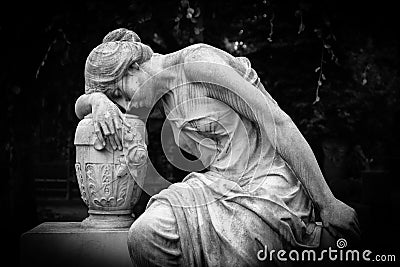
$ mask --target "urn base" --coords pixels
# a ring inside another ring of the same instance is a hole
[[[135,219],[133,214],[123,214],[117,215],[119,214],[113,215],[109,214],[105,215],[99,214],[90,214],[89,217],[88,217],[81,222],[82,227],[86,227],[104,229],[127,228],[131,226]]]

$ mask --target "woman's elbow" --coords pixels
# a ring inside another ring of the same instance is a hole
[[[84,117],[82,113],[81,112],[81,111],[78,105],[76,103],[75,105],[75,113],[78,119],[80,120]]]
[[[86,95],[82,95],[76,100],[75,105],[75,113],[78,118],[81,119],[86,115],[90,113],[91,107],[88,102],[88,96]]]
[[[291,126],[295,124],[294,123],[290,116],[285,113],[286,112],[281,111],[276,115],[274,116],[274,120],[276,127],[282,128],[286,128]]]

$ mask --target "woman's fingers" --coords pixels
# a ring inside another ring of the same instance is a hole
[[[115,148],[113,147],[115,150],[117,149],[121,150],[122,149],[120,140],[118,135],[118,131],[116,131],[115,134],[111,135],[110,136],[111,140],[112,138],[115,144]]]
[[[109,140],[111,145],[114,150],[118,149],[117,148],[117,147],[114,136],[116,135],[114,134],[115,135],[110,135],[108,136],[108,140]]]
[[[356,233],[360,238],[362,234],[361,229],[357,216],[355,216],[354,223],[354,228]]]
[[[115,129],[115,135],[114,133],[115,140],[119,150],[122,150],[122,143],[121,139],[122,137],[121,133],[122,133],[121,119],[118,114],[117,116],[114,117],[113,121]]]
[[[102,130],[105,136],[106,136],[110,135],[110,129],[109,131],[107,124],[103,121],[101,121],[99,122]]]
[[[358,232],[353,228],[337,228],[340,233],[340,237],[344,238],[352,243],[354,242],[358,242],[361,238],[361,234]]]
[[[122,132],[118,129],[116,129],[115,132],[114,136],[115,142],[115,143],[120,151],[121,149],[122,151],[122,146],[121,137],[120,139],[121,133],[119,132]]]
[[[122,114],[120,114],[118,113],[114,118],[114,123],[116,130],[118,130],[122,128],[122,122],[121,124],[122,118]]]
[[[108,119],[107,122],[108,129],[110,130],[110,135],[114,135],[115,134],[115,130],[113,121],[112,119]]]
[[[115,151],[117,148],[117,146],[114,138],[114,134],[111,133],[114,132],[115,134],[115,130],[114,127],[110,125],[110,122],[100,121],[101,128],[104,134],[107,138],[107,139],[110,143],[110,144]]]
[[[329,226],[325,228],[331,236],[332,236],[336,239],[338,239],[339,236],[338,233],[334,227],[330,226]]]
[[[355,214],[355,221],[356,225],[360,231],[361,232],[360,228],[361,230],[361,228],[358,218],[357,214],[356,216]]]
[[[361,234],[357,228],[358,227],[354,227],[351,225],[342,225],[338,226],[334,225],[328,225],[330,226],[325,228],[335,239],[344,238],[352,242],[358,242],[361,238]]]
[[[122,127],[124,123],[122,113],[115,107],[109,106],[106,108],[104,107],[97,111],[97,117],[95,125],[95,131],[97,135],[100,142],[104,145],[106,141],[109,142],[113,149],[115,150],[117,149],[122,150]],[[106,110],[105,112],[102,110]]]
[[[118,134],[116,131],[115,133],[109,136],[109,138],[112,142],[111,143],[114,150],[118,149],[121,150],[122,148],[120,142],[120,138],[119,140]]]
[[[94,123],[95,132],[97,136],[97,137],[101,143],[101,144],[105,145],[105,140],[104,140],[102,132],[100,128],[99,123]]]
[[[92,111],[95,123],[94,122],[95,132],[99,141],[104,147],[108,141],[114,150],[118,149],[122,150],[122,127],[124,123],[122,113],[115,104],[104,95],[104,98],[101,98],[97,105],[94,106]]]
[[[122,132],[122,125],[121,120],[122,122],[122,116],[117,111],[116,114],[112,117],[107,119],[107,126],[109,130],[110,134],[109,133],[108,138],[110,139],[110,143],[115,151],[117,149],[122,150],[121,134]]]
[[[117,135],[116,132],[113,121],[112,117],[107,120],[107,125],[110,132],[110,135],[107,137],[110,139],[110,143],[113,149],[116,150],[119,146],[119,140]]]

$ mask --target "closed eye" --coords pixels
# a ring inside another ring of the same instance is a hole
[[[112,93],[112,97],[116,99],[118,99],[122,97],[123,96],[121,90],[119,89],[118,89],[114,90],[114,92]]]
[[[134,62],[136,63],[131,64],[129,68],[129,69],[134,70],[139,70],[139,66],[138,63]]]
[[[118,87],[117,89],[106,91],[106,93],[104,94],[108,95],[106,96],[112,100],[117,100],[123,98],[124,96],[122,92]]]

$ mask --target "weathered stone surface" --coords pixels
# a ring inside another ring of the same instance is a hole
[[[74,143],[76,147],[76,165],[75,163],[76,174],[82,199],[89,209],[89,217],[82,222],[83,226],[98,228],[122,228],[129,227],[133,222],[132,210],[139,199],[141,194],[147,167],[147,150],[145,142],[145,125],[137,116],[131,115],[126,115],[126,122],[122,129],[122,150],[113,150],[109,142],[104,146],[97,137],[91,115],[89,115],[82,119],[79,123],[76,130]]]
[[[111,266],[115,267],[124,266],[132,266],[129,255],[127,243],[128,228],[108,229],[99,229],[88,227],[83,227],[80,222],[45,222],[25,233],[21,237],[21,255],[20,262],[22,266],[72,266],[76,267],[81,266],[87,267],[91,266],[102,267]]]

